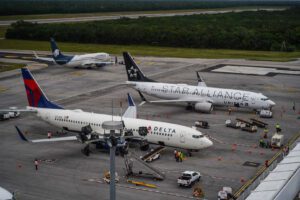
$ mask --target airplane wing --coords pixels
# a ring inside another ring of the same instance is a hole
[[[54,59],[53,58],[43,57],[39,57],[35,51],[33,53],[36,61],[44,63],[51,63],[51,64],[55,63]]]
[[[20,137],[23,141],[35,143],[51,142],[64,141],[72,141],[77,140],[79,139],[75,136],[62,137],[45,139],[28,140],[25,136],[17,126],[15,126],[16,129]]]
[[[72,141],[77,140],[79,139],[75,136],[62,137],[54,138],[41,139],[35,140],[28,140],[22,132],[17,126],[15,126],[20,137],[23,141],[35,143],[46,142],[50,142],[67,141]]]
[[[204,87],[208,87],[207,86],[202,77],[200,76],[199,71],[196,71],[198,82],[198,86]]]
[[[140,106],[146,103],[146,102],[151,103],[175,103],[179,102],[196,103],[207,102],[212,103],[212,100],[211,99],[199,98],[200,97],[194,98],[186,98],[182,99],[166,100],[162,100],[148,101],[140,91],[138,91],[141,97],[142,101],[139,105]]]

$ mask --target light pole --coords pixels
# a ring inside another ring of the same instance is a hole
[[[115,155],[117,146],[119,146],[118,144],[118,140],[120,140],[123,135],[123,133],[124,125],[122,121],[105,121],[107,122],[103,122],[102,127],[104,130],[104,137],[105,137],[110,148],[110,200],[115,200],[116,198],[115,179]]]

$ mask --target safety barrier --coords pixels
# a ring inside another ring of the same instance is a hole
[[[234,193],[234,195],[237,199],[238,200],[243,200],[247,198],[251,192],[252,191],[259,185],[261,181],[265,179],[268,174],[276,167],[278,162],[280,162],[283,158],[283,150],[279,150],[269,161],[269,167],[264,166],[260,168],[254,176],[254,177],[249,180]],[[295,145],[295,141],[300,137],[300,132],[293,137],[292,137],[286,145],[286,147],[288,147],[292,149]]]

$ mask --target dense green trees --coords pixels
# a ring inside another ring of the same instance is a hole
[[[217,8],[221,8],[241,6],[250,6],[257,5],[261,6],[268,5],[274,6],[275,5],[282,5],[286,6],[290,5],[299,4],[299,2],[281,1],[276,1],[274,2],[257,0],[255,1],[249,1],[241,0],[243,1],[213,0],[1,0],[0,15],[19,15],[38,14],[61,13],[79,13],[100,12],[123,11],[169,10],[182,9]]]
[[[283,45],[284,50],[300,50],[300,7],[284,11],[268,12],[264,11],[205,15],[181,16],[171,17],[130,19],[124,18],[119,20],[103,21],[83,23],[57,24],[34,24],[20,21],[14,24],[7,30],[6,38],[38,40],[48,40],[53,37],[60,41],[91,43],[116,44],[140,44],[162,46],[182,47],[205,48],[240,49],[255,50],[281,50]]]

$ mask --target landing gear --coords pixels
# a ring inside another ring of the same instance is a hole
[[[194,107],[193,106],[191,103],[188,103],[187,107],[186,105],[186,110],[193,110]]]
[[[192,151],[191,150],[187,150],[187,155],[190,157],[192,157]]]
[[[140,149],[143,151],[147,151],[150,147],[151,146],[147,143],[148,144],[144,144],[140,146]]]
[[[86,145],[81,151],[85,156],[89,156],[90,152],[89,145]]]

